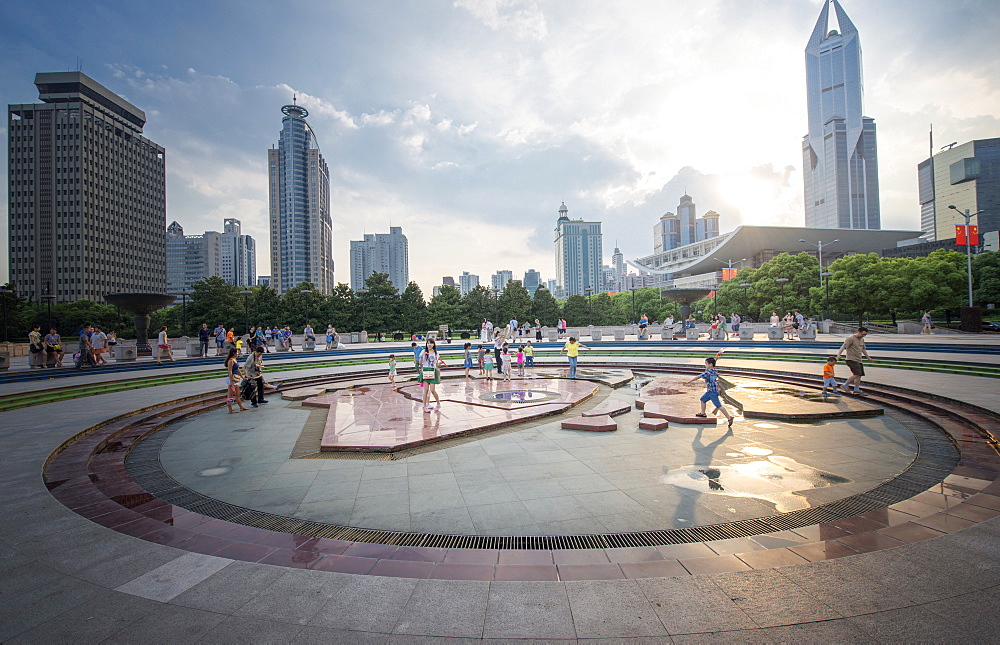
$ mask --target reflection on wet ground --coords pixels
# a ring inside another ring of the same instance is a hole
[[[840,484],[852,483],[850,479],[809,466],[787,456],[774,455],[771,449],[749,446],[736,453],[725,453],[730,456],[748,455],[766,457],[765,459],[733,464],[706,467],[690,466],[668,471],[660,480],[663,484],[700,492],[709,491],[735,497],[753,498],[774,504],[776,512],[787,512],[810,507],[810,502],[798,492]]]

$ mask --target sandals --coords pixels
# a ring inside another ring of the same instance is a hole
[[[728,428],[732,428],[735,419],[733,418],[735,417],[730,417],[728,421]]]
[[[693,416],[700,418],[707,418],[707,415],[704,413],[697,413]]]

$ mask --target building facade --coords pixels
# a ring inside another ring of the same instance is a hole
[[[680,199],[677,209],[677,214],[670,212],[665,213],[654,226],[653,232],[654,242],[654,253],[662,253],[679,247],[708,239],[719,235],[719,214],[712,210],[707,211],[704,216],[698,218],[696,206],[691,196],[684,194]]]
[[[513,280],[513,272],[509,270],[499,270],[491,276],[491,288],[499,291],[503,291],[506,288],[507,284]]]
[[[165,149],[141,135],[146,121],[144,112],[81,72],[37,73],[34,81],[42,104],[8,104],[10,279],[19,295],[37,301],[42,294],[53,296],[58,303],[86,298],[100,302],[105,294],[117,292],[161,292],[166,288],[165,207]]]
[[[586,295],[603,290],[602,257],[602,249],[603,239],[600,222],[589,222],[581,220],[569,220],[567,206],[563,203],[560,208],[555,231],[555,267],[561,293],[566,297],[573,295]]]
[[[862,56],[858,32],[837,0],[825,3],[805,50],[807,92],[808,134],[803,137],[803,159],[805,224],[807,228],[881,229],[875,121],[863,115]],[[840,31],[830,28],[830,8],[832,4]]]
[[[294,104],[282,107],[283,119],[277,147],[268,150],[270,236],[272,276],[272,285],[280,294],[303,282],[310,282],[316,290],[328,295],[334,287],[334,262],[332,252],[332,220],[330,211],[329,170],[321,152],[314,132],[306,120],[309,111]]]
[[[478,286],[479,286],[479,276],[475,274],[471,274],[468,272],[463,272],[459,279],[459,289],[462,296],[464,296]]]
[[[528,292],[529,296],[533,297],[535,292],[542,283],[540,272],[534,269],[528,269],[524,275],[522,283]]]
[[[922,237],[928,241],[955,239],[955,225],[966,223],[964,217],[948,206],[953,205],[963,213],[967,209],[972,213],[983,212],[970,222],[978,226],[981,234],[998,231],[1000,227],[1000,137],[971,141],[951,146],[918,164],[918,190],[920,198]]]
[[[224,231],[219,238],[221,247],[220,254],[220,276],[229,284],[248,287],[257,283],[256,268],[256,252],[254,239],[250,236],[241,233],[241,220],[227,217],[224,221]]]
[[[409,282],[408,261],[408,241],[401,227],[390,227],[389,234],[365,234],[363,240],[350,242],[351,288],[355,291],[365,288],[365,280],[374,272],[389,274],[389,279],[399,292],[403,291]]]

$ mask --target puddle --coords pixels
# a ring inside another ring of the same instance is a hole
[[[850,479],[811,467],[788,457],[772,455],[770,449],[748,448],[742,451],[746,454],[759,454],[768,458],[741,464],[713,466],[690,466],[669,471],[659,479],[663,484],[701,492],[713,492],[735,497],[754,498],[774,504],[777,512],[787,512],[807,508],[811,505],[799,492],[840,484],[851,483]]]
[[[768,423],[754,423],[753,427],[765,429],[776,429],[780,427],[780,426],[774,424]]]
[[[744,448],[741,452],[745,454],[757,456],[765,456],[773,454],[773,451],[769,449],[751,446]]]
[[[200,477],[211,477],[218,476],[226,474],[232,470],[230,467],[217,467],[213,468],[208,468],[197,472],[196,475]]]

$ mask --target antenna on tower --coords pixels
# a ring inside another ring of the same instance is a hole
[[[293,92],[293,105],[296,105],[297,96]]]

